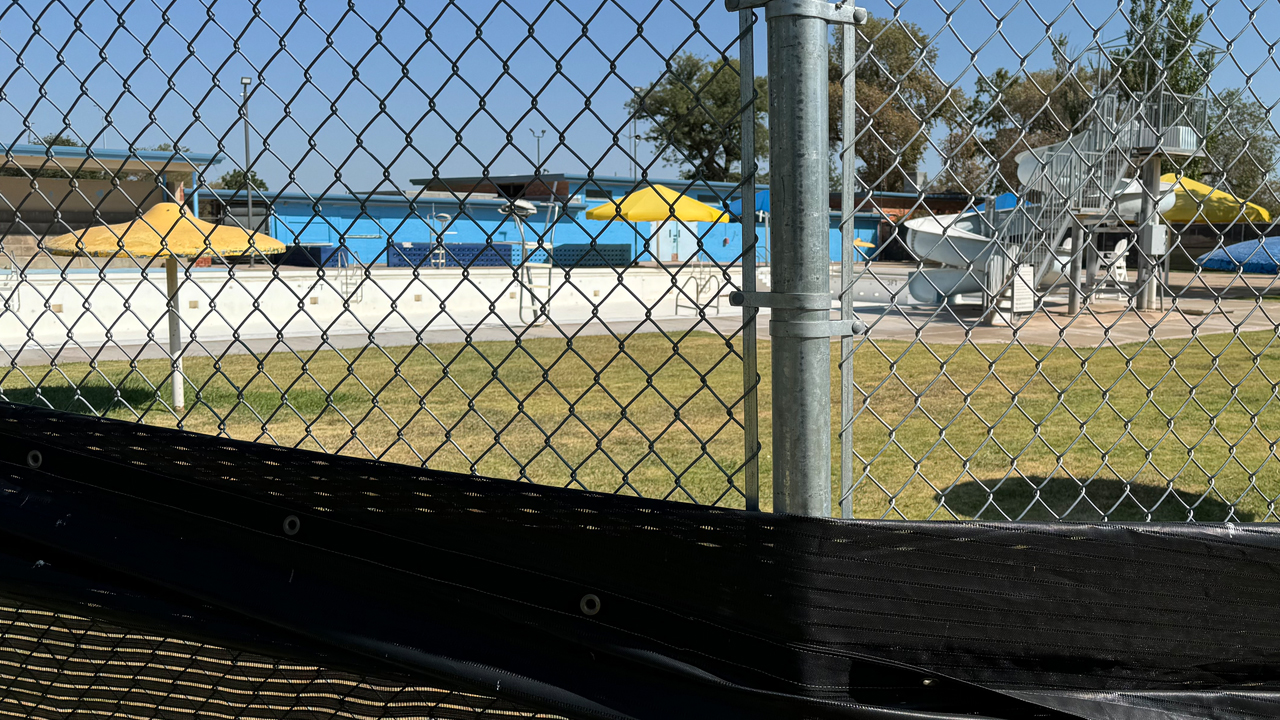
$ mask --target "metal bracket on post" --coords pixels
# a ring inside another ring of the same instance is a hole
[[[793,16],[812,17],[822,19],[831,24],[863,25],[868,19],[866,8],[856,7],[853,2],[832,3],[825,0],[725,0],[726,9],[731,12],[762,7],[766,7],[766,18]]]
[[[737,307],[806,310],[831,310],[831,295],[818,293],[736,292],[729,294],[730,305]],[[775,337],[808,338],[860,336],[866,333],[867,327],[861,320],[804,320],[770,321],[770,336]]]
[[[729,296],[729,303],[735,307],[767,308],[774,309],[819,310],[831,310],[831,295],[823,293],[789,293],[767,292],[752,292],[734,291]]]

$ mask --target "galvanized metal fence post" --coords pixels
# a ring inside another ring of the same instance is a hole
[[[856,87],[855,76],[857,31],[855,26],[846,24],[842,28],[841,84],[842,90],[841,131],[842,140],[841,155],[841,233],[842,237],[840,306],[842,320],[854,321],[851,287],[855,279],[854,260],[858,251],[855,220],[857,180],[855,151]],[[839,432],[840,446],[840,517],[852,518],[853,458],[851,425],[855,416],[854,405],[853,355],[855,348],[855,338],[848,336],[841,339],[841,424]]]
[[[828,23],[820,16],[780,12],[805,3],[774,2],[767,5],[770,96],[772,291],[777,294],[829,295],[829,202],[827,73]],[[771,315],[773,414],[773,495],[775,512],[815,516],[831,515],[831,412],[829,300],[826,307],[774,307]]]
[[[754,53],[755,12],[751,9],[739,10],[739,40],[741,151],[742,162],[741,215],[742,253],[740,286],[745,293],[756,291],[756,164],[755,109],[756,99]],[[757,308],[744,305],[742,332],[744,458],[743,475],[745,506],[748,511],[759,511],[759,436],[757,340]]]
[[[1160,153],[1155,153],[1139,168],[1143,191],[1141,217],[1139,234],[1140,240],[1139,267],[1136,289],[1137,310],[1144,311],[1155,309],[1159,278],[1159,265],[1155,259],[1158,250],[1162,254],[1163,239],[1158,237],[1161,229],[1158,207],[1161,193],[1160,179],[1162,160]]]
[[[847,335],[854,323],[832,324],[830,317],[829,197],[828,152],[828,23],[852,24],[864,20],[866,14],[849,3],[836,5],[820,0],[725,0],[729,11],[765,6],[768,29],[770,88],[770,169],[771,291],[768,295],[743,291],[736,304],[772,307],[770,327],[772,353],[773,409],[773,495],[775,512],[817,516],[831,515],[831,422],[830,337]]]
[[[1073,316],[1079,313],[1083,298],[1082,272],[1083,268],[1083,257],[1085,245],[1084,238],[1086,231],[1085,225],[1073,217],[1071,226],[1069,280],[1068,314]]]
[[[171,253],[165,259],[168,335],[170,358],[172,367],[171,384],[171,397],[173,410],[178,413],[185,411],[185,386],[182,357],[183,343],[181,335],[179,300],[178,259]]]

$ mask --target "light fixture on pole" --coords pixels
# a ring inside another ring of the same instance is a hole
[[[541,140],[546,134],[547,130],[543,128],[540,132],[534,131],[531,127],[529,130],[534,137],[536,142],[536,161],[535,168],[540,170],[542,165],[541,158],[540,144]]]

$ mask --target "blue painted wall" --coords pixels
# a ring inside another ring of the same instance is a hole
[[[454,200],[421,199],[412,203],[405,199],[329,195],[316,203],[302,195],[279,194],[272,199],[271,235],[288,244],[337,246],[343,244],[362,264],[387,264],[391,243],[433,244],[441,231],[445,243],[518,243],[521,237],[514,220],[497,212],[501,203],[493,200],[468,201],[464,209]],[[586,220],[586,211],[606,201],[598,191],[595,197],[571,205],[571,216],[561,216],[554,225],[554,245],[559,248],[592,243],[626,245],[633,259],[650,262],[658,259],[650,238],[654,229],[651,224]],[[729,264],[739,260],[742,249],[742,228],[738,223],[698,224],[702,255],[721,264]],[[855,230],[859,238],[875,244],[878,234],[879,216],[868,214],[855,217]],[[525,222],[526,239],[532,243],[540,237],[553,238],[544,210]],[[832,216],[829,236],[831,261],[839,261],[841,248],[838,214]],[[633,188],[629,181],[609,185],[613,197],[619,199]],[[762,246],[767,236],[764,226],[757,225]],[[235,196],[228,191],[214,191],[227,200]],[[715,195],[708,195],[703,201],[713,205]],[[865,256],[866,249],[860,249],[859,257]]]

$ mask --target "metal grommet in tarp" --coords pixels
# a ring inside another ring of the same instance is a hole
[[[593,616],[597,614],[601,608],[601,603],[600,599],[597,595],[588,593],[582,597],[579,604],[579,608],[584,615]]]
[[[300,529],[300,519],[295,515],[289,515],[284,520],[283,525],[283,529],[286,534],[291,536],[297,534]]]
[[[42,464],[43,460],[42,453],[38,450],[32,449],[34,450],[29,451],[26,457],[26,461],[29,467],[33,469],[38,469]]]

